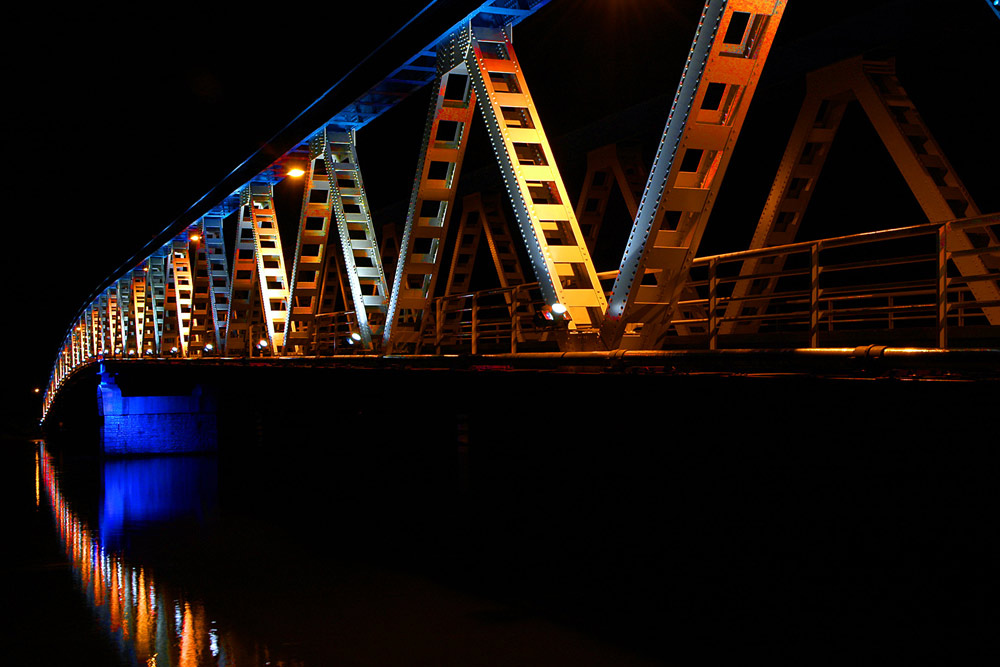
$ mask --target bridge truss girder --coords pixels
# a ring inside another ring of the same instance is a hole
[[[570,347],[594,346],[607,303],[583,235],[581,231],[512,44],[510,26],[504,28],[471,26],[471,43],[467,64],[476,91],[478,106],[486,122],[487,131],[495,152],[543,299],[549,307],[559,304],[567,309],[569,317],[568,330],[571,337],[564,344]]]
[[[304,174],[305,180],[295,252],[290,280],[289,298],[287,306],[288,320],[286,335],[284,341],[284,354],[314,354],[317,331],[317,315],[321,314],[323,289],[329,271],[335,272],[339,283],[339,253],[330,248],[331,218],[331,206],[329,177],[325,168],[324,133],[319,133],[310,140],[310,151],[308,164]]]
[[[223,217],[219,215],[206,215],[201,220],[199,225],[204,251],[204,265],[199,265],[199,270],[204,269],[208,277],[208,306],[211,325],[211,338],[209,342],[215,350],[222,351],[226,335],[226,317],[230,295],[229,274],[223,232]]]
[[[575,212],[589,251],[594,253],[613,187],[617,185],[631,219],[635,218],[647,176],[638,146],[611,144],[589,151],[587,155],[587,171]]]
[[[706,4],[639,207],[614,286],[600,335],[609,350],[621,347],[655,349],[662,345],[710,214],[786,4],[785,0],[709,0]]]
[[[163,354],[161,343],[165,316],[166,286],[166,259],[169,252],[169,244],[154,251],[147,260],[148,273],[147,282],[147,332],[144,336],[144,349],[152,349],[155,354]]]
[[[332,215],[336,222],[343,256],[343,263],[362,347],[369,350],[373,348],[374,340],[381,335],[385,321],[389,298],[381,259],[357,155],[354,129],[329,126],[324,131],[324,161],[327,171]]]
[[[809,73],[806,94],[753,237],[750,250],[793,243],[848,105],[854,101],[859,102],[930,223],[980,216],[980,212],[895,75],[894,61],[855,57]],[[731,300],[719,329],[723,333],[753,333],[759,328],[759,320],[748,320],[744,316],[761,314],[768,305],[768,297],[774,290],[785,259],[775,255],[766,264],[757,258],[744,261]],[[973,229],[958,229],[948,234],[947,247],[959,253],[952,260],[963,277],[974,279],[968,284],[977,302],[1000,302],[997,280],[982,280],[1000,267],[1000,257],[988,268],[980,256],[962,253],[975,247],[1000,247],[996,234],[988,225]],[[1000,324],[1000,306],[982,309],[990,324]],[[739,328],[732,323],[742,317]]]
[[[475,93],[469,81],[465,53],[469,48],[467,31],[461,31],[438,50],[437,59],[438,75],[434,82],[436,93],[431,100],[419,156],[416,176],[400,245],[384,333],[385,352],[416,351],[419,347],[421,332],[427,323],[430,302],[433,297],[439,273],[465,151],[475,109]]]
[[[255,260],[256,281],[260,292],[255,295],[259,300],[263,321],[264,334],[260,338],[260,345],[266,344],[272,355],[278,355],[283,346],[286,327],[289,289],[273,196],[273,188],[270,184],[252,183],[242,192],[241,220],[250,222],[253,233],[253,249]]]
[[[131,293],[131,287],[132,277],[130,273],[118,280],[116,284],[116,300],[118,307],[119,320],[118,325],[120,333],[120,354],[128,357],[130,349],[134,355],[135,345],[134,332],[132,328],[132,322],[134,322],[134,304]]]

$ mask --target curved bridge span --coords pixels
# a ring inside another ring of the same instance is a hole
[[[530,88],[533,76],[519,61],[514,38],[519,22],[532,21],[549,0],[490,0],[483,3],[433,2],[291,124],[273,143],[284,151],[276,161],[253,155],[96,291],[75,316],[56,359],[44,404],[44,418],[69,376],[98,362],[310,364],[517,368],[551,364],[572,370],[620,364],[693,367],[737,358],[786,359],[761,350],[802,350],[809,359],[868,358],[872,346],[931,350],[918,366],[950,372],[957,348],[980,350],[961,357],[963,371],[996,376],[995,349],[1000,338],[1000,214],[981,212],[909,96],[890,56],[856,56],[809,73],[804,99],[748,250],[699,257],[702,239],[786,8],[785,0],[708,0],[703,7],[676,92],[662,111],[663,130],[651,164],[625,142],[592,147],[580,196],[570,197]],[[926,217],[875,232],[800,242],[796,236],[846,112],[859,106]],[[405,221],[376,226],[366,192],[359,132],[410,95],[431,89]],[[502,179],[503,194],[486,191],[459,196],[463,162],[473,126],[484,127]],[[598,271],[593,257],[610,241],[600,234],[610,206],[624,210],[632,223],[616,270]],[[294,220],[279,219],[278,187],[301,182],[301,202]],[[493,286],[474,290],[473,268],[478,253],[494,267]],[[569,72],[563,85],[586,85]]]

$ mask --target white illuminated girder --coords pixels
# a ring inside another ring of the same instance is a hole
[[[206,257],[209,282],[209,305],[214,335],[213,344],[217,350],[222,350],[226,339],[228,303],[230,292],[229,276],[223,231],[223,217],[216,215],[207,215],[201,219],[200,226]]]
[[[64,341],[58,357],[59,369],[57,383],[61,383],[67,372],[69,367],[69,363],[67,360],[70,354],[68,341]]]
[[[138,267],[131,272],[131,289],[136,355],[141,356],[145,349],[144,342],[146,323],[147,291],[146,262],[142,261]]]
[[[102,334],[100,322],[100,300],[98,297],[91,305],[88,309],[88,319],[90,326],[90,341],[91,345],[90,354],[95,357],[102,352]]]
[[[288,314],[288,322],[284,344],[284,354],[313,354],[316,334],[316,316],[321,312],[324,288],[328,278],[328,272],[339,273],[338,250],[329,244],[332,226],[331,215],[332,210],[329,178],[325,168],[325,132],[320,132],[310,140],[310,163],[304,175],[305,181],[295,253],[290,280],[289,298],[286,307]]]
[[[167,276],[171,279],[168,291],[168,302],[172,289],[175,305],[174,310],[177,346],[181,356],[188,356],[188,343],[190,335],[193,297],[193,284],[191,270],[189,232],[185,231],[176,237],[171,244],[171,251],[168,259],[170,266]]]
[[[144,337],[144,349],[153,349],[155,353],[160,354],[165,352],[161,344],[163,333],[165,317],[166,287],[166,258],[170,250],[170,243],[156,250],[148,259],[147,264],[149,268],[147,282],[147,322],[151,325],[147,327],[148,332]]]
[[[337,223],[344,259],[344,264],[362,346],[371,350],[373,343],[373,334],[378,337],[382,333],[388,302],[388,296],[383,269],[357,157],[355,134],[353,130],[346,131],[330,126],[325,129],[324,160],[329,179],[332,213]]]
[[[81,362],[85,364],[91,357],[91,344],[90,335],[89,308],[82,312],[79,320],[81,331]]]
[[[69,344],[70,342],[70,349],[71,369],[75,369],[80,363],[81,354],[80,333],[80,328],[79,319],[70,330]]]
[[[483,115],[543,297],[548,305],[559,303],[566,307],[571,317],[569,327],[572,334],[596,334],[606,307],[606,300],[544,131],[511,42],[509,31],[475,27],[472,31],[472,45],[467,62],[476,92],[478,105]],[[582,336],[576,335],[577,341],[565,343],[571,347],[589,346],[594,342],[590,335],[585,343],[579,342]]]
[[[249,210],[252,224],[257,275],[267,343],[272,355],[279,355],[283,347],[287,317],[286,305],[289,297],[288,279],[284,261],[273,198],[272,185],[252,182],[245,191],[245,208]]]
[[[463,62],[439,75],[434,84],[436,93],[432,98],[425,125],[414,185],[399,250],[384,333],[385,352],[390,353],[401,351],[416,352],[419,346],[420,332],[427,324],[430,302],[433,297],[441,262],[471,123],[475,108],[475,93],[469,82],[467,65]],[[439,72],[464,55],[451,52],[462,46],[453,39],[446,50],[438,53]],[[468,49],[467,35],[464,41]]]
[[[121,343],[121,355],[127,358],[129,349],[134,349],[134,333],[131,326],[134,319],[133,310],[133,303],[131,295],[131,275],[127,274],[115,283],[119,317],[118,329]]]
[[[108,349],[108,353],[114,355],[119,355],[122,349],[121,334],[119,323],[119,311],[116,284],[107,289],[108,309],[107,313],[108,317],[109,339],[110,344]]]
[[[707,0],[658,149],[612,291],[609,307],[600,333],[607,348],[628,347],[658,349],[667,334],[676,305],[706,225],[785,6],[785,0]]]

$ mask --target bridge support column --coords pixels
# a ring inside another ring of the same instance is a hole
[[[144,395],[140,392],[124,390],[117,382],[115,375],[101,368],[98,390],[98,408],[101,419],[100,438],[102,451],[106,454],[152,454],[215,451],[217,444],[217,423],[215,394],[198,383],[190,392],[173,395]]]

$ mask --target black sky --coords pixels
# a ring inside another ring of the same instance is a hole
[[[414,9],[386,9],[386,3],[351,4],[339,14],[336,4],[312,11],[277,5],[266,15],[240,11],[142,10],[129,15],[87,10],[57,13],[41,8],[10,17],[6,30],[7,183],[7,310],[3,326],[3,348],[12,359],[4,392],[4,419],[38,412],[29,391],[44,384],[70,318],[95,286],[405,22]],[[996,57],[1000,24],[983,0],[944,2],[822,2],[791,0],[717,204],[702,251],[740,250],[750,237],[801,98],[803,68],[879,47],[896,53],[898,75],[982,211],[1000,211],[996,159]],[[672,97],[702,4],[698,1],[554,0],[515,30],[515,44],[534,96],[575,201],[582,163],[561,138],[648,99]],[[920,223],[919,213],[862,115],[848,116],[809,211],[830,234]],[[427,99],[420,95],[358,132],[360,159],[377,225],[397,221],[378,218],[408,197]],[[664,107],[659,121],[647,128],[632,128],[650,159],[668,110]],[[466,164],[466,173],[491,161],[482,133]]]

